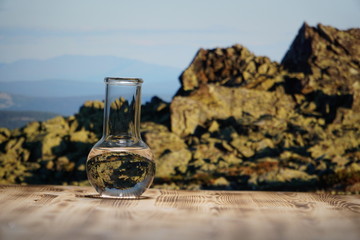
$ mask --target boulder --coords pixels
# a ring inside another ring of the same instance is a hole
[[[156,177],[170,177],[177,174],[183,174],[186,172],[188,163],[192,156],[185,143],[179,136],[169,131],[165,126],[158,124],[150,122],[146,122],[141,124],[142,134],[144,140],[149,146],[154,154],[156,165]]]
[[[256,119],[266,115],[275,116],[275,115],[281,119],[287,118],[293,111],[295,104],[292,98],[285,94],[278,92],[270,92],[258,90],[242,88],[232,88],[211,84],[203,85],[198,89],[194,91],[188,96],[178,96],[174,98],[170,106],[171,114],[171,130],[180,136],[185,136],[194,133],[197,126],[201,126],[207,121],[215,119],[225,119],[232,117],[239,119],[245,115],[249,115]]]
[[[43,132],[51,133],[53,134],[57,134],[63,136],[67,134],[68,134],[69,128],[68,122],[67,121],[64,117],[60,116],[57,116],[57,117],[50,119],[41,123],[40,130]],[[28,126],[32,128],[36,133],[36,124],[29,124]]]
[[[170,127],[170,103],[166,102],[159,98],[159,97],[156,96],[152,98],[150,102],[146,102],[143,106],[142,104],[141,113],[141,122],[153,122],[164,125]]]
[[[290,48],[284,57],[282,63],[285,69],[291,72],[301,72],[305,74],[305,77],[301,83],[302,92],[306,92],[319,90],[328,95],[337,95],[354,94],[360,79],[360,29],[351,29],[342,31],[332,27],[319,24],[315,27],[311,27],[304,23]]]
[[[176,95],[186,95],[187,92],[192,91],[203,85],[212,84],[234,87],[241,86],[266,90],[270,89],[279,79],[275,78],[279,73],[279,64],[271,61],[266,57],[257,57],[246,48],[238,44],[228,48],[219,48],[207,50],[203,49],[199,50],[189,67],[180,75],[181,87]],[[268,82],[265,84],[261,83]]]
[[[0,143],[5,142],[11,135],[11,131],[9,129],[5,128],[0,128]]]
[[[173,151],[164,153],[160,158],[156,159],[156,177],[161,178],[166,178],[177,175],[182,175],[186,173],[188,166],[189,161],[190,161],[192,156],[190,151],[185,148],[184,148],[177,151]]]

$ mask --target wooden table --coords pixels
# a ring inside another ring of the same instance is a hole
[[[15,239],[57,239],[61,240],[82,239],[90,240],[95,239],[143,239],[168,240],[217,239],[221,240],[232,239],[342,239],[360,239],[360,196],[352,195],[340,195],[304,193],[235,191],[183,191],[150,189],[145,193],[143,198],[136,200],[102,199],[96,197],[94,190],[89,187],[39,186],[0,186],[0,240]]]

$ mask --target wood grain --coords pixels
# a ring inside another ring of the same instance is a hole
[[[360,197],[355,195],[337,195],[308,193],[231,191],[183,191],[150,189],[145,193],[143,198],[135,200],[107,199],[98,198],[91,187],[41,186],[0,186],[0,239],[89,239],[179,239],[183,240],[200,239],[304,239],[360,239]]]

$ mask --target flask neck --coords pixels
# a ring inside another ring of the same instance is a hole
[[[104,114],[103,140],[109,143],[120,144],[124,146],[127,145],[131,145],[141,141],[140,130],[140,119],[141,97],[141,89],[142,79],[131,79],[105,78],[106,88],[106,94]]]

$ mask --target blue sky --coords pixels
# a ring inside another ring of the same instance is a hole
[[[108,55],[135,59],[157,64],[177,67],[183,69],[189,64],[199,48],[227,47],[237,43],[244,45],[256,54],[269,56],[273,60],[280,61],[294,38],[298,30],[304,21],[312,25],[321,23],[343,29],[354,27],[360,27],[360,0],[277,0],[270,1],[262,0],[243,1],[237,0],[186,0],[176,1],[154,0],[150,1],[94,0],[52,0],[0,0],[0,62],[7,63],[22,59],[45,59],[68,54],[75,55]]]

